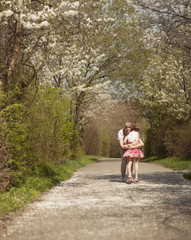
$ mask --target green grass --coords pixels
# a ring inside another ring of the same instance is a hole
[[[79,159],[75,160],[71,160],[64,164],[53,164],[45,162],[42,162],[35,166],[33,170],[29,175],[25,183],[18,188],[14,187],[4,192],[0,193],[0,219],[6,214],[21,208],[25,206],[32,201],[37,198],[45,191],[51,188],[55,185],[70,178],[76,170],[90,163],[95,162],[100,156],[84,156]]]
[[[191,170],[191,159],[183,159],[176,157],[170,157],[163,159],[162,159],[155,157],[149,157],[151,158],[144,159],[141,161],[148,162],[154,162],[168,168],[170,168],[174,170]]]
[[[153,162],[163,166],[169,168],[173,170],[177,170],[179,171],[184,170],[188,170],[188,172],[183,174],[183,177],[188,180],[191,180],[191,159],[183,159],[176,157],[170,157],[163,159],[161,159],[157,157],[151,157],[149,158],[143,159],[140,161],[145,162]]]

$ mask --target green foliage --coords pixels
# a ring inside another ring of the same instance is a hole
[[[71,160],[64,164],[54,164],[47,162],[42,162],[33,167],[33,169],[27,176],[26,182],[19,187],[14,187],[10,189],[10,190],[6,192],[0,193],[0,218],[6,213],[19,209],[41,195],[41,193],[49,189],[55,185],[70,178],[77,169],[84,166],[89,163],[95,162],[99,156],[86,156],[76,160]]]
[[[29,131],[28,133],[29,122],[28,113],[25,107],[21,104],[14,104],[9,106],[8,106],[1,111],[0,116],[0,120],[2,123],[0,127],[0,131],[1,139],[7,142],[8,151],[10,155],[10,158],[6,160],[11,163],[12,175],[10,182],[11,184],[18,185],[24,180],[27,168],[31,166],[34,160],[34,156],[32,148],[33,147],[29,139]],[[3,144],[1,141],[1,146]]]
[[[101,129],[101,123],[99,126],[96,122],[92,122],[94,123],[88,125],[84,132],[83,138],[84,144],[84,150],[88,155],[91,154],[99,155],[107,157],[109,156],[110,144],[110,139],[109,135],[105,131]]]
[[[78,131],[76,127],[68,118],[62,128],[63,137],[62,137],[64,145],[64,150],[63,148],[62,154],[66,156],[70,156],[72,159],[76,158],[78,154],[79,144],[81,141]]]
[[[160,164],[168,168],[170,168],[174,170],[184,170],[191,169],[191,160],[187,160],[176,157],[168,157],[170,158],[156,160],[155,162]]]
[[[35,151],[39,159],[43,159],[45,161],[57,161],[57,162],[66,160],[71,157],[76,157],[80,140],[76,129],[74,125],[71,121],[70,112],[70,100],[64,96],[62,90],[49,88],[44,87],[44,88],[39,89],[39,93],[36,95],[36,99],[31,107],[30,115],[31,121],[31,126],[32,138],[35,139],[36,144]]]
[[[179,157],[185,159],[190,159],[191,155],[191,137],[190,133],[191,129],[191,125],[190,122],[186,122],[180,123],[176,121],[172,120],[167,120],[169,121],[163,121],[160,125],[159,127],[151,128],[147,131],[145,145],[144,149],[145,151],[145,157],[155,156],[162,157],[166,157],[170,156]]]
[[[144,150],[145,150],[145,155],[146,157],[157,156],[161,158],[163,157],[167,157],[169,156],[165,142],[165,138],[168,127],[168,122],[163,122],[159,127],[151,128],[146,132],[146,138]]]
[[[87,155],[94,154],[99,154],[100,144],[100,137],[98,131],[97,125],[94,121],[92,124],[88,124],[85,129],[83,136],[84,150]]]
[[[164,141],[169,155],[171,156],[175,156],[183,158],[191,158],[191,133],[190,135],[191,129],[191,123],[187,122],[181,123],[174,123],[169,125],[168,129],[166,131],[165,137]]]
[[[2,109],[6,102],[6,95],[1,93],[0,94],[0,109]]]
[[[151,143],[151,138],[152,130],[150,127],[146,132],[146,139],[144,145],[144,155],[146,158],[152,155],[151,152],[151,146],[152,148]]]
[[[62,91],[58,89],[46,88],[44,87],[39,89],[39,91],[36,96],[31,105],[26,108],[23,104],[16,103],[8,106],[1,111],[0,116],[0,153],[3,170],[3,175],[0,173],[0,181],[1,179],[0,189],[4,189],[7,185],[12,186],[18,186],[25,181],[27,173],[36,163],[46,161],[57,163],[67,161],[68,159],[75,158],[79,155],[79,148],[80,138],[77,129],[71,121],[70,112],[70,103],[69,99],[65,98]],[[32,98],[32,93],[29,93],[27,98]]]
[[[20,188],[12,188],[9,192],[1,193],[0,196],[0,216],[1,216],[6,213],[13,211],[20,208],[20,207],[24,206],[31,201],[31,198],[36,198],[40,195],[36,190],[32,189],[28,189],[24,186]]]
[[[186,159],[175,157],[161,158],[155,157],[151,157],[149,158],[143,159],[143,161],[148,162],[154,162],[168,168],[170,168],[174,170],[190,170],[191,168],[191,159]]]
[[[101,135],[100,139],[101,137],[100,146],[100,150],[99,154],[106,157],[109,157],[110,143],[110,139],[108,135],[106,135],[108,134],[103,132],[99,134]]]

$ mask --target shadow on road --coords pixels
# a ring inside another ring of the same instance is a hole
[[[174,172],[165,172],[161,173],[154,172],[156,173],[145,173],[139,174],[139,178],[141,183],[143,182],[145,183],[158,184],[173,185],[171,184],[182,185],[191,185],[190,181],[189,180],[185,180],[182,173]],[[112,182],[120,182],[120,175],[101,175],[97,176],[93,176],[93,179],[97,180],[101,179],[99,180],[105,179]]]
[[[122,160],[119,158],[100,158],[102,159],[98,159],[96,162],[100,163],[107,162],[119,162]]]

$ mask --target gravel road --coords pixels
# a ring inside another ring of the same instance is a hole
[[[78,170],[72,178],[60,184],[44,194],[39,200],[31,204],[8,224],[7,231],[3,235],[2,240],[13,240],[120,240],[124,239],[135,240],[191,240],[191,181],[186,180],[182,177],[182,173],[176,172],[152,163],[139,163],[140,183],[134,183],[130,184],[119,182],[120,159],[116,158],[108,159],[101,159],[96,163],[90,164]]]

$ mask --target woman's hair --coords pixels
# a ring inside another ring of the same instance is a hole
[[[126,136],[128,134],[125,130],[126,127],[130,127],[132,131],[132,123],[131,122],[127,122],[126,121],[125,126],[123,129],[123,135]]]
[[[138,132],[139,130],[140,132],[140,127],[138,123],[134,123],[132,129],[133,130]]]
[[[125,127],[129,127],[132,128],[132,123],[130,122],[126,122],[125,125]]]

